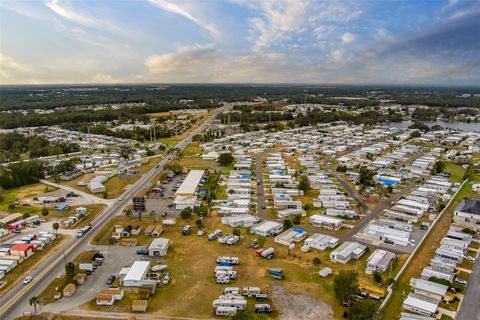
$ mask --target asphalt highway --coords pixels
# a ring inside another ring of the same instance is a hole
[[[153,168],[142,176],[138,181],[133,184],[92,222],[92,228],[87,234],[80,238],[73,238],[62,247],[49,257],[37,268],[31,271],[30,275],[34,279],[27,285],[23,285],[22,282],[11,288],[4,296],[0,298],[0,319],[5,320],[10,320],[22,315],[24,311],[31,311],[32,307],[29,306],[28,301],[31,297],[37,295],[43,291],[53,279],[64,270],[65,261],[72,261],[78,254],[86,249],[89,243],[97,232],[113,217],[123,210],[130,203],[133,197],[149,185],[152,179],[160,173],[168,162],[175,158],[175,154],[169,153]],[[174,147],[180,150],[184,149],[192,140],[193,136],[197,135],[208,127],[213,119],[228,107],[222,107],[215,110],[213,114],[203,123],[195,129],[183,140]]]

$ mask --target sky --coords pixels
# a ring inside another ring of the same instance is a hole
[[[480,85],[480,0],[379,1],[347,0],[328,1],[310,0],[116,0],[92,1],[46,0],[14,1],[0,0],[0,84],[143,83],[296,83],[313,84]]]

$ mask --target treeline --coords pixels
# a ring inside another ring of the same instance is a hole
[[[0,128],[11,129],[21,127],[27,127],[46,126],[73,123],[77,124],[79,123],[118,120],[122,122],[126,122],[131,120],[143,122],[149,120],[146,114],[151,113],[183,109],[187,107],[182,104],[176,104],[156,103],[147,105],[143,107],[125,107],[117,109],[108,108],[99,110],[82,110],[70,109],[58,111],[48,114],[41,114],[30,112],[26,114],[14,113],[2,113],[0,117]]]
[[[298,116],[294,121],[300,126],[314,125],[318,123],[327,123],[339,121],[344,121],[353,124],[358,124],[373,125],[384,122],[395,122],[402,121],[401,115],[392,111],[385,114],[383,114],[375,110],[368,110],[363,112],[357,113],[341,111],[332,111],[326,112],[319,110],[313,110],[304,115]]]
[[[395,98],[395,102],[405,105],[424,105],[434,107],[467,108],[480,108],[480,97],[463,98],[452,96],[436,96],[430,95],[424,96],[410,95],[408,96],[401,96]]]
[[[93,125],[89,123],[82,123],[76,124],[70,123],[66,123],[59,126],[63,129],[78,131],[85,133],[98,134],[126,139],[136,140],[142,142],[146,141],[150,139],[150,130],[142,128],[137,127],[130,130],[124,129],[117,130],[113,130],[103,124]],[[166,138],[175,135],[175,132],[172,130],[162,126],[156,126],[155,129],[157,138]]]
[[[8,189],[30,184],[38,182],[40,179],[44,178],[44,170],[43,163],[38,161],[30,161],[28,162],[21,162],[12,164],[5,168],[0,168],[0,186],[4,189]]]
[[[271,121],[281,121],[286,120],[286,121],[294,119],[292,113],[288,112],[283,113],[281,112],[252,112],[247,110],[240,112],[234,112],[226,114],[220,114],[218,117],[222,122],[227,123],[228,121],[232,122],[249,123],[263,123]]]
[[[80,147],[76,144],[56,143],[52,143],[45,138],[40,136],[28,137],[16,132],[11,133],[0,134],[0,162],[2,163],[21,160],[21,154],[28,154],[30,158],[36,158],[80,151]]]

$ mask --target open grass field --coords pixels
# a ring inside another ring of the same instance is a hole
[[[33,184],[11,189],[1,191],[0,204],[0,211],[9,212],[16,212],[34,214],[39,213],[42,207],[34,205],[30,206],[22,206],[24,199],[34,197],[40,195],[44,193],[49,192],[56,190],[56,188],[40,183]],[[16,201],[20,202],[13,211],[9,211],[9,204]]]
[[[202,151],[202,148],[198,146],[200,145],[197,143],[189,143],[182,152],[182,156],[185,157],[191,157],[199,155]]]
[[[459,183],[463,181],[464,174],[466,170],[460,165],[452,163],[453,162],[447,162],[446,165],[446,172],[450,173],[450,177],[449,178],[450,182]]]
[[[177,218],[177,227],[165,227],[162,237],[169,238],[171,243],[167,256],[162,262],[168,265],[172,278],[171,285],[159,287],[149,306],[149,312],[163,316],[190,317],[208,317],[212,315],[211,302],[222,293],[223,288],[229,286],[260,286],[267,293],[271,292],[271,285],[275,283],[286,287],[291,293],[306,295],[322,300],[332,306],[336,318],[341,318],[344,309],[336,300],[333,293],[333,276],[323,279],[318,276],[318,271],[322,268],[328,266],[333,268],[335,273],[341,270],[358,270],[361,283],[373,284],[372,277],[363,275],[367,258],[371,252],[366,254],[359,260],[355,260],[347,264],[332,263],[329,259],[329,250],[324,252],[315,250],[307,253],[300,252],[298,248],[289,253],[287,247],[274,243],[273,238],[267,238],[264,247],[276,247],[278,254],[272,261],[256,257],[253,249],[248,248],[249,243],[255,239],[246,229],[241,229],[244,239],[234,246],[229,247],[196,235],[195,217],[185,220]],[[212,271],[216,264],[215,260],[219,255],[232,256],[239,256],[241,265],[235,267],[239,278],[228,285],[219,285],[214,282]],[[140,224],[144,226],[162,221],[144,217],[140,223],[136,217],[116,217],[94,238],[93,243],[107,238],[115,224],[127,225],[132,224]],[[220,224],[218,217],[212,216],[206,220],[206,232],[219,228],[226,232],[232,232],[232,228]],[[269,267],[279,267],[283,269],[286,279],[281,281],[267,277],[266,272]],[[187,223],[195,226],[190,236],[181,235],[181,227]],[[137,239],[141,245],[146,245],[153,239],[142,234]],[[402,255],[393,270],[394,273],[405,262],[406,256]],[[101,310],[103,308],[88,304],[84,308]],[[314,265],[313,260],[317,256],[321,261],[320,265]]]
[[[2,280],[8,282],[4,287],[0,289],[0,296],[2,296],[12,287],[21,281],[28,276],[31,270],[36,268],[43,261],[50,255],[67,242],[71,237],[66,235],[57,235],[57,238],[53,241],[41,251],[36,253],[27,259],[17,266],[7,274]]]
[[[214,160],[203,160],[198,157],[192,157],[188,158],[181,158],[179,162],[182,167],[190,169],[190,170],[195,169],[209,169],[214,168],[217,166],[217,162]]]
[[[421,246],[419,250],[416,254],[395,285],[392,296],[385,309],[385,314],[391,316],[391,318],[398,318],[401,312],[402,304],[410,289],[409,282],[411,278],[419,277],[423,268],[427,265],[432,257],[434,252],[438,247],[441,240],[447,232],[452,222],[453,212],[458,203],[465,197],[472,195],[471,185],[476,182],[480,182],[480,176],[474,175],[462,188],[452,202],[435,226]]]

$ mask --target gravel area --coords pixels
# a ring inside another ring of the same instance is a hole
[[[301,295],[296,295],[289,293],[285,287],[277,285],[273,285],[272,288],[272,297],[275,307],[278,308],[279,314],[279,318],[282,320],[326,320],[333,319],[333,311],[330,305],[320,300],[315,299],[309,296]]]

